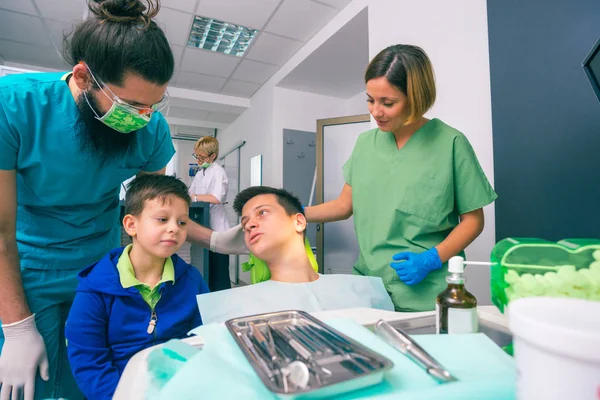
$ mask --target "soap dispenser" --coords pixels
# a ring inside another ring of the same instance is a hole
[[[476,298],[466,290],[465,285],[464,271],[465,259],[459,256],[455,256],[450,259],[448,263],[448,268],[450,275],[445,278],[449,286],[436,297],[436,334],[473,333],[478,332],[478,325],[477,302]]]

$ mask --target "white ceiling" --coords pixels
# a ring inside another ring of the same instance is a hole
[[[162,0],[157,20],[163,28],[172,47],[176,62],[176,70],[170,86],[200,91],[249,98],[315,34],[329,22],[351,0]],[[0,0],[0,62],[24,64],[54,69],[71,69],[61,57],[63,32],[71,30],[75,23],[83,18],[86,8],[86,0]],[[194,15],[202,15],[260,30],[245,56],[241,57],[219,54],[185,46]],[[238,115],[234,112],[215,114],[213,110],[204,115],[193,105],[186,104],[176,113],[184,118],[198,118],[199,114],[209,120],[230,122]]]
[[[346,99],[365,90],[363,77],[369,60],[368,39],[368,10],[364,9],[304,60],[277,85],[281,87],[321,94]]]
[[[167,118],[179,127],[209,132],[211,128],[223,128],[236,119],[248,106],[239,106],[241,98],[249,98],[311,38],[352,0],[162,0],[157,20],[165,32],[174,54],[176,67],[170,87],[193,90],[196,95],[172,96]],[[23,64],[48,69],[63,70],[72,68],[62,60],[63,33],[70,32],[86,13],[86,0],[0,0],[0,63]],[[361,77],[368,60],[367,13],[361,13],[304,61],[279,86],[345,98],[364,90]],[[215,53],[185,46],[194,15],[202,15],[258,29],[259,33],[244,56],[239,57]]]

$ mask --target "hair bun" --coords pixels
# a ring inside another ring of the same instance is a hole
[[[157,13],[160,7],[159,0],[145,0],[147,6],[140,0],[94,0],[89,2],[89,8],[97,17],[103,20],[111,22],[128,22],[141,20],[148,24]]]

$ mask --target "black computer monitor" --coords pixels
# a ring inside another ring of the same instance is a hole
[[[600,40],[598,40],[584,61],[583,64],[584,71],[585,71],[596,95],[600,102]]]

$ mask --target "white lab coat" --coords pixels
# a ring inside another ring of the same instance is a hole
[[[228,179],[225,171],[222,166],[215,162],[205,169],[201,169],[197,172],[189,189],[192,200],[194,195],[205,195],[210,194],[217,198],[220,202],[219,204],[211,204],[209,209],[210,219],[210,228],[219,232],[225,231],[231,227],[227,219],[224,204],[225,203],[228,189]]]

